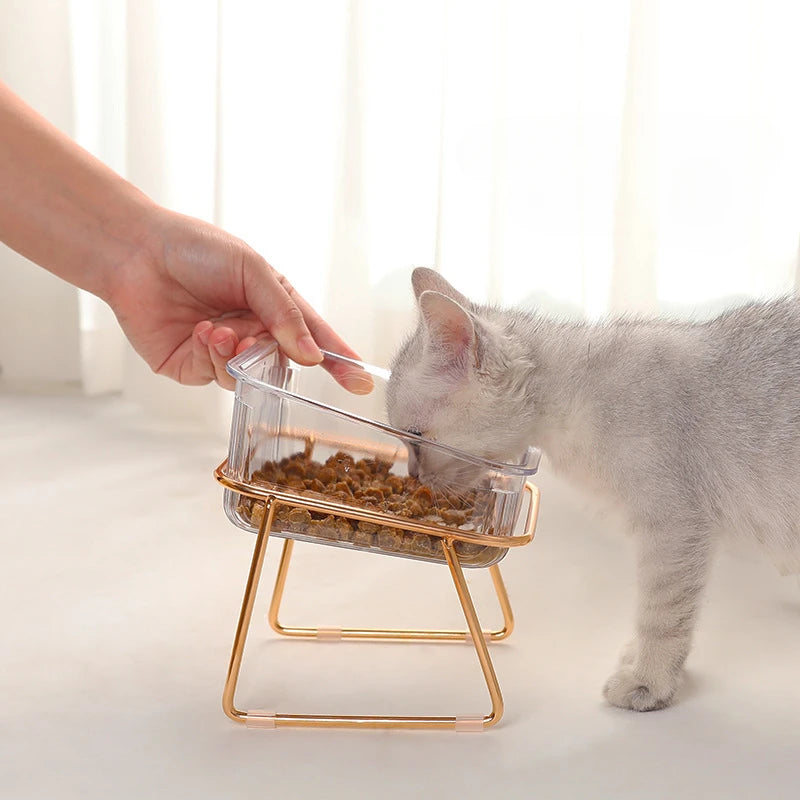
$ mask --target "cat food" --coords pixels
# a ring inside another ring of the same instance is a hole
[[[476,529],[471,519],[482,519],[485,513],[485,495],[474,490],[463,493],[435,491],[412,477],[392,474],[390,463],[376,458],[355,459],[341,450],[323,462],[311,460],[308,449],[278,461],[267,461],[251,477],[251,483],[257,486],[288,487],[301,496],[334,501],[361,509],[468,531]],[[282,531],[314,538],[348,542],[358,548],[378,550],[436,560],[444,560],[442,540],[438,537],[305,509],[279,505],[275,516]],[[457,540],[454,548],[464,561],[482,561],[497,549]],[[264,501],[242,497],[238,510],[257,528],[263,519]]]

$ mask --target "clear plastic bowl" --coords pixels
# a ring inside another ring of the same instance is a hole
[[[229,362],[227,371],[237,380],[228,456],[220,474],[242,491],[225,489],[224,505],[227,516],[238,528],[257,533],[265,509],[264,497],[274,492],[278,499],[271,535],[436,562],[445,561],[440,535],[457,533],[455,548],[462,566],[486,567],[500,560],[508,550],[502,539],[514,536],[520,519],[526,480],[538,470],[539,450],[529,448],[521,464],[507,464],[488,461],[399,430],[383,422],[388,371],[326,352],[326,359],[343,362],[371,376],[376,388],[368,395],[354,395],[344,390],[321,367],[301,367],[285,359],[274,342],[258,343]],[[408,448],[433,448],[460,468],[452,472],[468,476],[444,489],[430,490],[408,474]],[[498,547],[468,540],[473,534],[497,536]],[[242,494],[255,488],[256,497]]]

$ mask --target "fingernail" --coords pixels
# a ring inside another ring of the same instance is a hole
[[[200,341],[204,346],[208,345],[210,334],[213,329],[213,325],[209,325],[209,326],[201,330],[197,334]]]
[[[297,339],[297,346],[301,353],[310,360],[317,362],[324,360],[322,354],[314,340],[310,335],[305,335]]]
[[[234,347],[232,342],[229,338],[216,344],[215,347],[216,350],[219,355],[225,358],[229,358],[233,355]]]
[[[374,383],[371,377],[367,374],[363,372],[351,372],[342,376],[341,380],[345,388],[352,393],[362,395],[370,393],[374,387]]]

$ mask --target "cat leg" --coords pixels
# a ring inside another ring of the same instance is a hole
[[[615,706],[640,711],[656,710],[669,705],[681,681],[684,663],[689,652],[699,601],[707,579],[711,552],[711,537],[707,531],[689,528],[672,531],[642,531],[639,538],[638,569],[639,590],[636,638],[624,649],[618,670],[609,679],[604,688],[605,698]]]
[[[619,657],[619,667],[631,667],[636,661],[638,650],[638,641],[635,638],[625,645]]]

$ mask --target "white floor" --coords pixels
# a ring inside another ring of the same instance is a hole
[[[250,730],[230,722],[221,711],[220,696],[253,540],[227,523],[211,471],[223,457],[226,442],[149,423],[119,401],[0,395],[0,631],[0,796],[4,798],[177,798],[302,797],[461,798],[796,798],[800,789],[800,588],[794,578],[779,578],[769,565],[728,554],[720,559],[707,597],[685,688],[676,707],[642,716],[606,707],[599,690],[629,632],[632,612],[632,556],[630,542],[583,510],[581,501],[545,471],[540,476],[543,504],[535,543],[509,555],[502,566],[518,618],[514,637],[492,650],[508,708],[501,725],[485,733]],[[239,704],[289,712],[483,713],[488,703],[473,653],[464,645],[335,644],[278,640],[262,621],[247,650]],[[296,574],[287,591],[286,620],[325,624],[458,624],[458,608],[445,568],[299,545]],[[487,574],[469,575],[489,622],[495,621]],[[271,583],[278,548],[273,544],[264,573]]]

